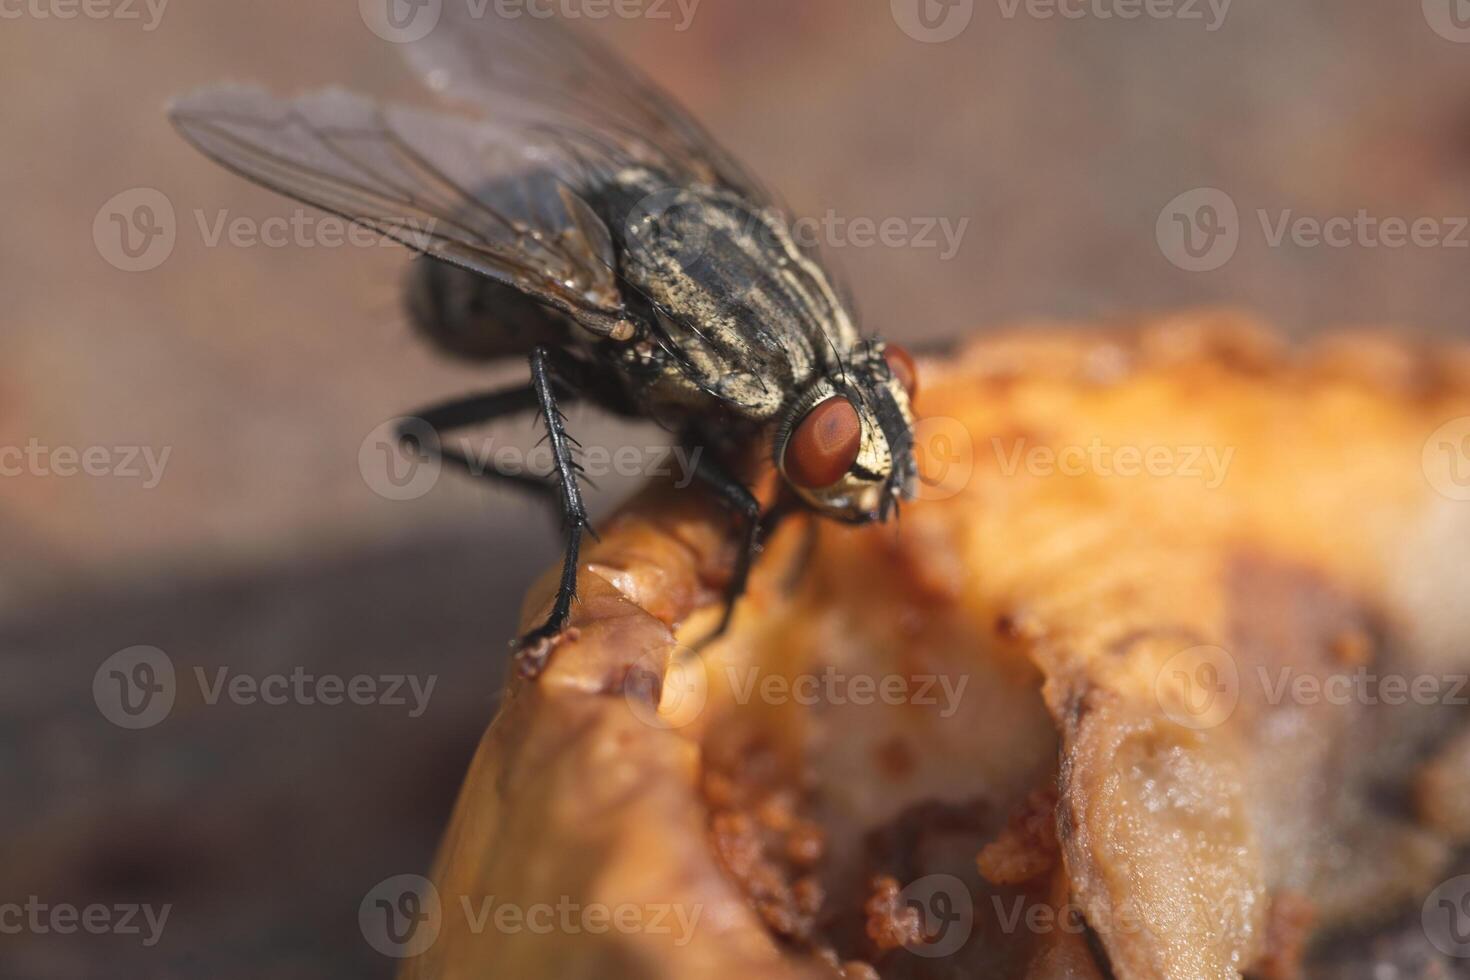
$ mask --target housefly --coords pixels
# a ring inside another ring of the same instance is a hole
[[[482,359],[528,356],[530,384],[430,406],[399,432],[414,447],[467,467],[468,459],[420,433],[442,433],[512,413],[536,411],[545,425],[554,466],[544,478],[488,471],[489,478],[534,487],[560,510],[567,534],[560,583],[548,620],[513,643],[525,673],[538,671],[567,623],[576,588],[579,547],[588,525],[576,448],[559,406],[578,398],[620,415],[655,419],[700,452],[697,473],[742,521],[742,546],[727,592],[722,632],[744,587],[764,530],[786,506],[764,516],[753,492],[732,473],[731,458],[759,444],[783,479],[785,501],[823,517],[856,524],[885,520],[913,490],[913,360],[898,347],[862,337],[846,302],[813,249],[796,242],[771,196],[672,99],[602,46],[552,21],[502,18],[465,0],[446,0],[438,23],[424,38],[399,45],[418,77],[444,103],[440,112],[387,104],[336,88],[283,100],[251,87],[211,86],[174,102],[170,119],[189,142],[223,166],[277,192],[367,226],[418,251],[407,289],[407,310],[420,331],[449,352]]]

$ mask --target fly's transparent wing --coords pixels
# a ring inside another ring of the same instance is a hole
[[[607,335],[626,329],[608,230],[576,191],[603,164],[585,146],[573,151],[562,140],[536,139],[524,133],[420,110],[384,105],[342,89],[328,89],[285,101],[254,87],[207,87],[174,102],[169,117],[184,137],[210,158],[265,187],[359,223],[423,253],[500,280],[569,315],[588,330]]]
[[[636,161],[655,166],[676,180],[701,182],[734,192],[765,213],[789,222],[790,208],[719,144],[675,99],[587,32],[571,28],[556,17],[532,14],[535,4],[499,4],[491,0],[444,0],[438,22],[423,38],[397,46],[427,86],[444,97],[475,106],[489,120],[581,134]],[[820,243],[798,240],[795,246],[820,269],[849,311],[854,308],[852,291],[839,277]]]
[[[475,107],[486,120],[572,135],[608,153],[660,169],[676,183],[702,183],[737,195],[757,210],[784,224],[791,211],[661,88],[584,31],[573,29],[557,18],[533,14],[534,4],[499,4],[491,0],[445,0],[434,28],[417,40],[397,45],[423,82],[442,97]],[[795,238],[794,246],[814,264],[817,273],[833,286],[840,304],[852,310],[852,292],[835,276],[820,244]]]
[[[523,4],[502,12],[492,0],[446,0],[436,26],[420,39],[400,45],[408,61],[429,87],[445,97],[473,104],[497,123],[516,123],[532,128],[543,126],[592,135],[637,161],[659,167],[671,177],[732,189],[760,206],[775,206],[774,197],[685,110],[655,84],[600,43],[550,17],[533,15]]]

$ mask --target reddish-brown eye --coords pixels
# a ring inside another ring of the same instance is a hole
[[[862,427],[857,411],[845,397],[835,395],[812,408],[795,428],[785,448],[783,463],[786,475],[796,485],[810,489],[830,486],[842,478],[857,459],[861,444]]]
[[[911,400],[916,397],[918,389],[918,373],[916,363],[911,355],[902,347],[895,345],[888,345],[884,351],[884,356],[894,376],[904,388]]]

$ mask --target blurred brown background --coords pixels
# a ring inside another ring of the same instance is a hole
[[[443,362],[409,336],[395,301],[405,253],[373,247],[211,243],[216,222],[310,215],[203,160],[172,133],[161,112],[168,97],[210,80],[258,80],[283,91],[332,82],[387,95],[413,84],[352,2],[153,0],[31,0],[0,6],[0,186],[5,216],[0,245],[0,527],[0,835],[0,902],[172,904],[161,939],[26,932],[0,937],[0,977],[388,976],[394,965],[367,945],[357,923],[358,902],[383,877],[425,869],[470,751],[492,711],[518,596],[556,551],[541,512],[449,474],[414,500],[386,500],[359,466],[359,452],[384,420],[504,375]],[[1463,0],[1172,3],[1173,16],[1116,17],[1129,0],[1038,2],[924,0],[946,40],[926,39],[914,0],[711,0],[667,2],[662,17],[586,21],[680,97],[804,215],[835,215],[823,242],[855,292],[868,328],[911,342],[938,341],[1024,317],[1089,317],[1199,303],[1246,305],[1298,334],[1335,324],[1389,324],[1465,336],[1470,279],[1470,10]],[[404,706],[208,703],[194,673],[288,674],[298,666],[316,675],[409,674],[436,685],[421,715]],[[161,648],[177,673],[177,698],[166,719],[133,731],[109,722],[92,687],[104,659],[138,644]],[[1193,272],[1167,237],[1170,201],[1198,187],[1220,190],[1237,210],[1234,255],[1211,251]],[[1390,247],[1358,230],[1346,246],[1271,241],[1281,219],[1354,217],[1434,220],[1436,240]],[[161,197],[173,215],[171,244],[130,272],[119,228]],[[857,221],[897,223],[889,242],[866,243]],[[67,475],[67,451],[91,451],[95,473]],[[504,437],[535,440],[527,424]]]

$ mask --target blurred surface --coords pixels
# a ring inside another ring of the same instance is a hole
[[[518,595],[555,553],[548,523],[530,507],[447,474],[415,500],[386,500],[370,472],[381,423],[422,404],[516,374],[444,363],[410,337],[395,301],[405,258],[398,248],[331,246],[315,214],[246,184],[201,158],[172,134],[161,113],[168,97],[210,80],[258,80],[282,91],[335,82],[383,95],[412,90],[391,46],[369,31],[354,4],[32,1],[0,7],[0,99],[8,149],[0,158],[6,231],[0,238],[0,449],[28,452],[0,457],[2,792],[17,854],[0,873],[0,901],[31,895],[80,904],[120,893],[176,903],[164,943],[147,951],[121,937],[29,937],[15,976],[388,975],[392,965],[362,942],[355,906],[373,881],[424,868],[470,752],[491,711]],[[1081,3],[974,2],[943,8],[953,39],[928,44],[912,4],[706,0],[660,6],[669,17],[588,22],[681,98],[801,213],[823,219],[823,243],[856,294],[868,328],[909,342],[944,340],[1022,315],[1073,317],[1221,301],[1258,310],[1292,333],[1343,323],[1389,324],[1463,338],[1470,291],[1470,35],[1451,17],[1460,1],[1174,4],[1174,18],[1101,16],[1127,4]],[[388,706],[199,703],[193,668],[247,673],[411,674],[438,681],[421,716]],[[163,649],[179,675],[179,704],[155,727],[124,731],[101,716],[91,685],[108,657],[139,644]],[[117,224],[162,197],[172,215],[172,244],[131,272]],[[273,218],[296,222],[305,244],[247,244],[220,230],[241,219],[247,232]],[[1299,218],[1352,224],[1341,248],[1286,229]],[[1387,220],[1433,222],[1419,242],[1387,246]],[[1171,240],[1181,206],[1201,220],[1196,243]],[[854,220],[899,229],[879,245]],[[525,424],[504,427],[504,440],[534,441]],[[89,450],[93,475],[69,472]]]

